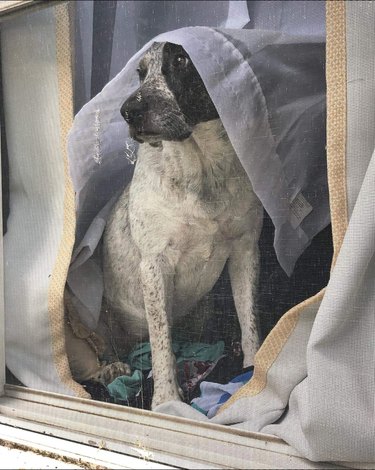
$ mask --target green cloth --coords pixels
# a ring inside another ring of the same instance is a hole
[[[121,404],[127,404],[134,399],[141,389],[143,376],[142,371],[146,371],[152,369],[151,354],[151,350],[150,343],[142,343],[136,346],[125,360],[134,371],[132,376],[121,376],[117,378],[111,383],[107,387],[109,393],[116,403]],[[179,342],[177,341],[172,343],[173,350],[178,364],[188,361],[197,361],[204,362],[208,361],[215,362],[224,354],[224,342],[220,341],[214,344]]]
[[[209,361],[214,362],[222,356],[224,351],[224,344],[223,340],[213,344],[182,342],[173,342],[172,346],[176,359],[177,363],[194,360],[204,362]],[[150,343],[142,343],[136,346],[129,355],[126,362],[129,364],[132,369],[143,370],[150,370],[152,366],[151,350]]]
[[[107,386],[109,392],[112,398],[114,398],[115,402],[120,404],[124,402],[127,403],[134,398],[141,389],[142,383],[142,372],[138,370],[135,370],[132,376],[128,376],[124,375],[117,378]]]

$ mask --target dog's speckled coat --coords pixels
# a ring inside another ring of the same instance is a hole
[[[219,277],[227,260],[235,303],[241,327],[245,366],[252,364],[258,345],[254,300],[258,269],[258,243],[262,222],[262,208],[236,155],[205,88],[186,53],[180,47],[167,44],[155,44],[142,60],[140,67],[141,86],[124,104],[122,111],[129,124],[132,136],[141,142],[134,176],[115,206],[105,231],[103,256],[106,302],[126,332],[124,340],[130,347],[137,341],[149,337],[152,349],[154,384],[153,408],[159,404],[180,398],[171,343],[171,329],[174,319],[187,313],[213,286]],[[190,72],[191,93],[185,85],[179,92],[177,81]],[[201,108],[189,115],[185,110],[188,102],[190,107],[194,107],[194,99],[199,99]],[[194,98],[194,87],[198,93]]]

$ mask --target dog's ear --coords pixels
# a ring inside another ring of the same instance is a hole
[[[218,118],[218,113],[200,76],[189,55],[182,46],[167,42],[164,46],[163,50],[162,67],[162,72],[165,77],[169,88],[175,96],[176,100],[188,123],[192,125]]]

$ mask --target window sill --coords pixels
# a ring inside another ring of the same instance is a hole
[[[100,450],[107,453],[105,458],[109,459],[120,454],[122,468],[126,463],[123,459],[134,458],[129,468],[136,468],[135,461],[141,462],[142,466],[137,468],[145,468],[145,462],[158,462],[162,466],[153,468],[166,468],[165,465],[183,468],[257,468],[315,468],[340,468],[336,465],[314,463],[300,457],[296,451],[280,439],[270,436],[207,423],[199,423],[186,419],[140,410],[34,390],[16,386],[5,385],[5,395],[0,398],[0,424],[16,427],[16,436],[19,429],[33,431],[30,445],[34,447],[43,442],[45,437],[52,436],[61,442],[61,449],[67,449],[65,440],[74,441],[80,446],[76,453],[81,459],[92,458],[92,452]],[[11,436],[1,428],[0,435]],[[116,463],[108,461],[112,469]],[[75,444],[69,443],[69,450]]]

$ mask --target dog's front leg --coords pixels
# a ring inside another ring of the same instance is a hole
[[[177,381],[176,362],[172,347],[171,332],[169,322],[172,306],[173,284],[173,271],[167,262],[160,256],[142,260],[140,267],[145,308],[148,324],[149,334],[152,356],[152,361],[154,384],[154,390],[152,404],[152,409],[162,403],[172,400],[180,400],[180,395]]]
[[[244,356],[244,368],[254,364],[254,357],[259,347],[259,338],[257,326],[255,307],[255,297],[258,281],[259,259],[258,237],[253,234],[246,234],[239,240],[235,242],[232,252],[230,256],[228,265],[231,284],[235,305],[241,329],[242,340],[241,339]]]

